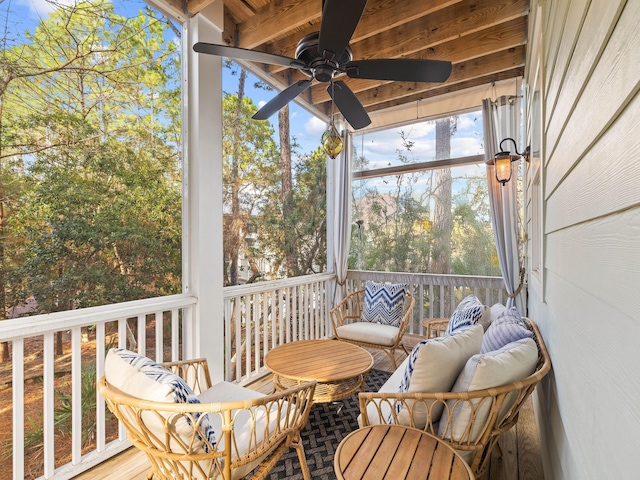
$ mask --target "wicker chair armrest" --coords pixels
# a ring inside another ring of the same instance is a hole
[[[337,304],[330,312],[330,317],[334,331],[335,332],[337,328],[347,323],[349,323],[348,320],[359,320],[362,313],[362,303],[361,298],[364,293],[364,290],[358,290],[348,295]]]
[[[441,318],[443,319],[438,319],[428,322],[425,328],[426,330],[427,339],[434,338],[440,336],[445,332],[450,320],[451,319],[447,319]]]
[[[405,309],[403,315],[399,324],[398,340],[399,342],[407,329],[412,319],[413,315],[413,310],[415,303],[415,298],[409,291],[406,294],[408,300],[408,304]]]
[[[207,360],[204,358],[194,359],[162,363],[163,367],[169,370],[173,373],[181,377],[197,395],[208,389],[212,386]]]

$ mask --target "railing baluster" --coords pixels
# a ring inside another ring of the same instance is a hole
[[[13,451],[13,476],[14,480],[22,480],[24,477],[24,378],[24,342],[23,338],[15,338],[12,343],[12,374],[13,378],[12,389],[13,413],[13,441],[12,445]]]
[[[163,322],[164,324],[163,312],[155,312],[155,336],[156,362],[160,363],[164,362],[164,356],[163,333]]]
[[[55,387],[54,382],[55,377],[54,362],[54,332],[48,332],[43,335],[43,423],[44,463],[44,475],[46,479],[53,475],[55,466],[54,418]]]
[[[82,446],[82,372],[81,327],[75,327],[71,329],[71,357],[72,371],[71,375],[72,379],[72,464],[80,463]]]

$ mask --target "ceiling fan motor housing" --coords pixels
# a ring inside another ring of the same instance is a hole
[[[344,72],[346,66],[352,59],[352,50],[348,45],[342,54],[337,58],[325,58],[322,52],[319,51],[318,46],[319,32],[315,32],[304,36],[299,42],[295,54],[296,58],[305,64],[305,68],[301,69],[302,72],[320,82],[328,82],[332,80],[336,74]]]

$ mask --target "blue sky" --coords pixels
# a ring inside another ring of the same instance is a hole
[[[373,133],[353,138],[359,155],[364,154],[369,160],[371,168],[379,168],[397,164],[397,150],[402,148],[402,139],[399,132],[403,131],[414,144],[411,155],[417,163],[432,160],[435,156],[435,124],[431,121]],[[46,18],[53,9],[53,4],[44,0],[4,0],[0,5],[0,14],[7,19],[10,35],[13,40],[19,39],[26,28],[33,30],[39,19]],[[455,157],[483,154],[482,141],[482,124],[480,114],[476,112],[458,116],[457,131],[451,141],[451,156]],[[294,102],[290,102],[290,123],[291,133],[301,145],[302,153],[310,152],[319,146],[321,136],[326,127],[324,122],[314,117]],[[246,85],[246,93],[259,107],[275,96],[277,92],[254,88],[253,84],[258,80],[250,73]],[[124,15],[135,15],[145,4],[140,0],[115,0],[116,11]],[[229,69],[223,69],[223,90],[234,92],[237,88],[237,77],[232,76]],[[277,133],[277,115],[273,115],[269,120]],[[57,4],[73,4],[71,0],[57,0]]]

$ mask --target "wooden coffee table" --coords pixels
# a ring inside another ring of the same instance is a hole
[[[366,376],[373,366],[374,360],[371,354],[358,346],[336,340],[303,340],[289,343],[276,347],[265,355],[264,362],[267,369],[273,373],[273,381],[276,389],[281,390],[300,383],[313,380],[317,381],[314,398],[315,403],[332,402],[346,398],[363,389]]]
[[[474,480],[475,477],[467,464],[455,450],[435,436],[414,428],[398,425],[373,425],[356,430],[343,439],[336,451],[334,459],[334,469],[339,480],[401,480],[405,479],[418,480]]]

